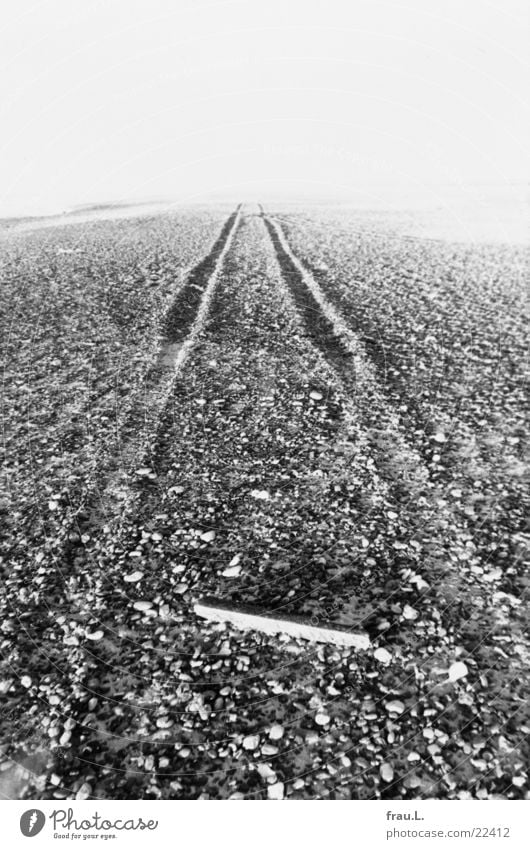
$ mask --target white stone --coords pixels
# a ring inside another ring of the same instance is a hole
[[[214,532],[213,530],[202,533],[200,537],[202,541],[207,542],[211,542],[215,539],[216,535],[215,531]]]
[[[249,735],[243,739],[243,748],[247,750],[252,751],[256,749],[259,745],[260,740],[259,735]]]
[[[462,678],[467,677],[469,670],[465,663],[458,661],[451,665],[448,671],[448,681],[455,682]]]
[[[384,781],[388,783],[392,782],[394,775],[394,771],[391,765],[386,763],[383,763],[380,768],[380,773],[381,777]]]
[[[143,601],[139,600],[141,601],[136,601],[133,606],[135,610],[142,611],[146,611],[153,607],[152,602],[148,601]]]
[[[225,577],[236,577],[240,575],[241,571],[241,566],[236,565],[234,566],[230,566],[223,570],[221,574]]]
[[[258,500],[268,500],[270,499],[270,495],[268,491],[264,490],[252,490],[250,494],[251,496],[252,497]]]
[[[390,713],[402,714],[405,709],[404,703],[398,700],[394,700],[387,703],[386,702],[385,709]]]
[[[374,653],[374,658],[378,661],[385,664],[391,662],[393,656],[384,648],[378,648]]]
[[[270,739],[275,740],[281,739],[284,733],[284,728],[278,724],[274,724],[269,731],[269,735]]]
[[[277,782],[277,783],[270,785],[267,789],[268,800],[284,800],[284,792],[285,790],[283,782]]]
[[[258,772],[261,777],[267,779],[276,779],[276,774],[268,764],[260,763],[262,764],[258,764],[257,769]]]
[[[143,576],[143,572],[139,571],[135,571],[125,576],[124,577],[124,581],[128,583],[135,583],[139,581]]]

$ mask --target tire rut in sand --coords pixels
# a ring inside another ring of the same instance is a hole
[[[280,226],[274,219],[262,212],[262,217],[274,247],[281,271],[308,337],[323,355],[340,379],[346,391],[356,402],[363,416],[365,426],[382,448],[380,437],[387,440],[389,448],[399,446],[400,452],[407,461],[408,472],[416,470],[422,482],[427,483],[429,475],[422,458],[414,447],[408,444],[399,416],[385,396],[384,391],[360,341],[347,325],[342,317],[327,300],[317,284],[291,250]],[[379,450],[380,461],[384,460],[383,451]]]
[[[115,523],[126,508],[132,494],[131,470],[148,463],[153,434],[157,432],[178,371],[182,366],[204,322],[219,273],[235,232],[239,224],[241,204],[235,210],[228,218],[210,251],[190,272],[183,286],[179,289],[163,320],[161,337],[153,364],[146,374],[139,404],[127,417],[121,428],[120,439],[115,458],[106,458],[104,468],[97,471],[84,503],[78,511],[65,535],[65,541],[57,563],[62,580],[76,557],[84,557],[83,535],[99,535],[106,524]]]
[[[474,539],[473,530],[466,517],[453,508],[451,496],[451,474],[435,479],[430,470],[431,450],[417,447],[415,437],[381,384],[381,375],[365,346],[326,297],[315,280],[292,251],[280,225],[261,208],[261,214],[272,241],[285,282],[297,307],[308,336],[334,369],[354,401],[374,448],[377,468],[388,481],[399,512],[407,516],[421,550],[423,562],[422,575],[428,583],[427,594],[434,593],[439,600],[439,611],[447,628],[458,630],[461,641],[476,651],[485,651],[498,630],[503,628],[503,614],[499,611],[494,586],[487,576],[494,554]],[[517,665],[508,660],[504,671],[503,686],[510,686],[517,676]],[[518,638],[522,646],[528,647],[523,630],[524,614],[520,619]]]
[[[321,615],[326,605],[339,616],[331,573],[347,570],[348,596],[356,599],[356,616],[366,619],[362,599],[374,600],[363,589],[367,581],[396,586],[395,570],[418,567],[436,581],[444,571],[449,547],[458,548],[457,531],[444,513],[443,532],[436,529],[434,543],[421,559],[417,553],[441,514],[433,501],[438,494],[419,458],[404,442],[392,410],[374,406],[371,430],[366,423],[364,392],[377,393],[365,374],[353,397],[336,365],[343,356],[342,343],[316,301],[311,304],[310,320],[318,320],[317,328],[334,342],[334,361],[328,355],[329,347],[308,343],[306,324],[282,276],[274,247],[262,222],[254,218],[252,225],[240,233],[215,297],[207,332],[194,352],[191,367],[176,381],[153,454],[154,482],[146,482],[125,535],[126,546],[164,567],[166,560],[177,554],[186,561],[194,592],[220,595],[227,601],[257,604],[286,612]],[[379,556],[367,575],[351,564],[368,556],[363,546],[373,539]],[[222,573],[235,556],[240,556],[243,547],[245,566],[237,581],[223,580]],[[400,464],[411,469],[409,483],[394,473],[398,451]],[[155,532],[158,543],[153,546],[142,541],[143,530]],[[215,532],[216,545],[203,544],[198,534]],[[388,449],[382,438],[391,445],[391,462],[380,476]],[[175,484],[184,497],[167,496]],[[386,431],[375,433],[383,414]],[[270,410],[265,420],[260,418],[260,405]],[[171,518],[161,518],[171,503]],[[355,357],[347,351],[346,368]],[[386,503],[391,519],[380,509]],[[230,437],[219,441],[220,431]]]
[[[144,397],[140,408],[127,424],[127,438],[120,452],[120,467],[105,487],[105,498],[111,496],[117,482],[117,477],[123,477],[134,461],[148,463],[152,438],[161,428],[165,409],[177,375],[194,345],[207,317],[218,277],[240,221],[241,203],[226,221],[210,252],[192,269],[183,287],[179,289],[162,323],[163,335],[155,363],[146,377]],[[105,506],[108,511],[112,507],[108,502]]]
[[[226,266],[213,303],[207,329],[194,351],[188,368],[176,380],[153,453],[155,481],[146,481],[124,533],[125,545],[165,571],[170,558],[176,555],[196,593],[221,594],[224,598],[274,608],[279,605],[293,613],[314,613],[315,587],[328,583],[330,563],[350,563],[348,545],[352,524],[349,505],[358,497],[378,494],[376,477],[369,469],[344,470],[341,458],[349,430],[335,375],[319,351],[307,343],[301,322],[284,287],[273,248],[261,220],[247,216]],[[235,556],[244,563],[238,581],[224,579],[223,572]],[[335,509],[337,489],[344,490],[344,511]],[[215,544],[203,543],[199,534],[215,532]],[[323,468],[342,482],[326,484]],[[157,544],[148,543],[142,533],[155,531]],[[360,546],[360,526],[350,544]],[[177,487],[183,497],[170,494]],[[356,440],[356,452],[363,440]],[[331,586],[326,591],[332,601]]]
[[[386,395],[377,370],[371,362],[363,344],[328,300],[316,282],[292,251],[279,223],[262,209],[261,215],[270,236],[284,280],[295,304],[308,337],[334,370],[353,401],[373,447],[378,470],[387,480],[396,503],[412,519],[417,531],[417,539],[432,553],[427,559],[429,576],[436,581],[437,591],[455,612],[463,604],[472,605],[484,588],[469,585],[465,575],[472,566],[482,570],[487,564],[489,555],[469,548],[470,535],[467,523],[452,510],[447,500],[447,492],[442,482],[433,480],[429,468],[428,457],[423,455],[410,439],[398,412]]]
[[[241,208],[241,203],[227,220],[224,225],[210,252],[192,269],[183,288],[178,292],[164,319],[165,347],[183,343],[190,331],[199,311],[202,298],[212,277],[218,273],[220,264],[229,246],[238,221]]]

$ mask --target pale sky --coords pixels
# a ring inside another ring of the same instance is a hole
[[[162,197],[187,202],[211,197],[250,198],[272,195],[354,196],[360,187],[396,184],[412,191],[433,184],[481,182],[498,183],[529,180],[529,132],[528,3],[517,0],[329,0],[73,0],[4,0],[0,27],[0,111],[3,119],[0,141],[0,214],[52,211],[86,202]]]

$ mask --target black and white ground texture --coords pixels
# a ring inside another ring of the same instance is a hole
[[[309,205],[247,204],[188,207],[163,213],[2,222],[0,229],[2,380],[0,771],[1,798],[50,799],[528,799],[530,657],[528,628],[529,490],[527,247],[504,243],[455,241],[417,236],[400,215]],[[253,610],[273,618],[359,634],[359,645],[343,645],[244,628],[198,615],[204,599]]]

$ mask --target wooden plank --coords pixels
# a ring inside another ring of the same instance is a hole
[[[270,634],[286,634],[296,639],[301,639],[362,650],[370,648],[371,643],[368,635],[364,633],[354,633],[340,626],[329,627],[318,625],[315,621],[296,616],[282,617],[269,613],[264,613],[257,608],[243,605],[233,606],[211,598],[207,598],[195,603],[194,608],[196,615],[211,621],[229,623],[242,630],[252,630]]]

